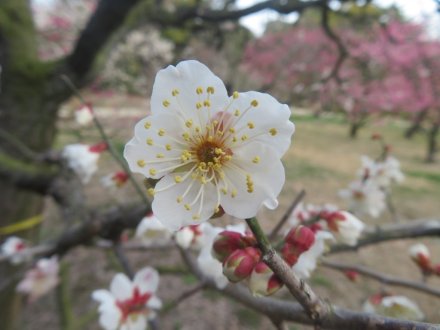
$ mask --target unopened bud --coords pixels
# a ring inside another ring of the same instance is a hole
[[[223,267],[223,274],[232,282],[237,282],[249,277],[253,270],[255,266],[259,261],[261,257],[261,252],[257,248],[251,247],[247,247],[247,248],[234,251],[226,260]]]
[[[223,263],[234,251],[245,248],[249,246],[244,238],[240,233],[233,231],[223,231],[217,235],[215,239],[213,244],[212,255],[218,260]]]
[[[315,240],[315,235],[313,231],[307,227],[301,225],[297,227],[290,230],[285,239],[286,243],[293,245],[301,253],[307,251],[313,244]]]

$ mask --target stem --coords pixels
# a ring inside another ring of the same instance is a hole
[[[121,166],[124,171],[128,176],[130,181],[141,198],[146,205],[150,205],[150,203],[142,189],[136,181],[133,176],[130,170],[124,161],[119,155],[113,146],[108,136],[105,132],[100,122],[94,112],[92,111],[93,120],[96,127],[102,139],[107,143],[108,149],[110,153],[117,163]],[[64,81],[83,104],[83,105],[87,106],[87,103],[73,83],[66,75],[62,75],[61,77]]]
[[[124,252],[119,243],[116,243],[114,246],[113,250],[115,255],[119,261],[127,276],[131,279],[135,278],[134,277],[134,273],[133,270],[128,261]]]

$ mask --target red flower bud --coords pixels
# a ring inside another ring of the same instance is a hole
[[[313,231],[307,227],[301,225],[297,227],[290,230],[285,239],[286,243],[293,245],[301,253],[307,251],[313,244],[315,240],[315,235]]]
[[[246,278],[251,274],[255,266],[261,258],[261,252],[257,248],[251,247],[247,247],[247,248],[234,251],[226,260],[223,267],[223,274],[232,282],[237,282]]]
[[[344,274],[350,281],[354,282],[357,281],[358,277],[359,277],[359,273],[357,271],[351,270],[346,270],[345,272],[344,270]]]
[[[214,241],[212,253],[215,258],[221,262],[223,262],[235,251],[250,246],[245,239],[240,233],[232,231],[223,231],[217,235]]]
[[[89,151],[92,152],[96,153],[100,153],[108,149],[108,146],[106,142],[102,142],[98,143],[89,147]]]

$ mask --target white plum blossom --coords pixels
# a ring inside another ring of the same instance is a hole
[[[376,218],[385,210],[386,206],[386,195],[373,181],[368,180],[364,182],[360,181],[355,181],[351,183],[347,189],[342,190],[339,192],[340,196],[348,201],[348,209],[357,215],[368,215]]]
[[[395,295],[382,297],[375,295],[368,300],[364,303],[363,308],[364,312],[381,314],[385,316],[412,320],[417,321],[421,321],[424,319],[424,315],[416,303],[404,296]]]
[[[137,272],[132,282],[126,275],[120,273],[116,274],[110,285],[110,291],[102,289],[96,290],[92,293],[92,298],[100,303],[98,310],[100,314],[99,322],[103,329],[108,330],[143,330],[147,328],[147,320],[156,317],[155,311],[162,307],[162,301],[155,295],[159,282],[159,275],[155,269],[147,267]]]
[[[335,240],[333,235],[329,232],[320,230],[315,233],[315,240],[313,244],[309,250],[305,252],[300,255],[298,260],[292,267],[293,271],[302,279],[306,279],[310,277],[312,272],[316,269],[318,259],[323,255],[327,248],[328,243]]]
[[[174,234],[175,241],[180,247],[184,249],[193,248],[199,250],[203,245],[203,233],[202,229],[205,224],[200,225],[195,225],[187,226],[182,228]]]
[[[98,167],[97,163],[99,159],[100,153],[106,149],[106,144],[102,143],[91,146],[83,144],[72,144],[65,146],[62,152],[62,157],[67,161],[67,165],[75,172],[80,179],[83,184],[88,183],[95,172],[97,171]]]
[[[400,163],[396,158],[389,156],[383,161],[376,161],[367,156],[361,156],[362,166],[358,173],[361,179],[370,180],[380,187],[385,189],[389,187],[392,183],[398,183],[403,182],[404,176],[400,169]]]
[[[86,104],[75,110],[74,114],[75,118],[75,121],[81,126],[86,126],[90,125],[93,121],[94,116],[93,118],[92,108],[88,105],[86,105]]]
[[[132,171],[142,174],[148,178],[160,179],[155,188],[149,191],[154,197],[152,207],[155,214],[164,225],[175,231],[184,226],[199,224],[209,219],[222,208],[226,214],[241,218],[254,217],[262,205],[272,209],[276,208],[278,204],[277,197],[285,181],[285,172],[280,159],[289,147],[295,126],[289,120],[291,112],[288,106],[281,104],[268,94],[254,92],[234,93],[229,98],[223,82],[204,65],[196,61],[182,61],[176,67],[170,66],[158,72],[155,80],[151,101],[151,115],[143,119],[136,125],[134,137],[126,144],[124,155]]]
[[[55,255],[50,258],[45,258],[38,260],[35,266],[27,272],[24,278],[17,286],[16,290],[21,293],[28,295],[29,302],[33,302],[48,292],[52,289],[58,284],[59,280],[58,274],[59,268],[58,258]]]
[[[13,264],[18,264],[25,261],[28,258],[22,253],[27,247],[25,243],[21,238],[14,236],[9,236],[1,246],[1,255],[8,258],[9,261]]]
[[[352,246],[356,245],[359,238],[361,234],[365,227],[365,224],[351,213],[344,211],[337,211],[335,212],[331,212],[327,218],[326,216],[326,222],[325,227],[333,233],[338,241],[345,244]]]
[[[169,240],[171,237],[171,232],[155,217],[153,213],[151,213],[143,218],[137,227],[135,235],[138,238],[145,244],[150,244],[154,242],[161,242]]]

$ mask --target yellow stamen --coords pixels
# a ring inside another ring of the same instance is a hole
[[[150,168],[149,173],[149,174],[153,176],[156,175],[157,171],[153,168]]]
[[[207,88],[207,93],[210,94],[214,94],[214,87],[211,87],[211,86]]]
[[[203,91],[202,87],[197,87],[196,92],[199,96],[201,93],[202,95]]]
[[[248,122],[247,125],[249,128],[249,129],[253,129],[255,126],[253,122]]]
[[[174,179],[176,183],[181,183],[182,181],[182,177],[180,176],[175,176]]]
[[[170,144],[166,144],[165,147],[167,151],[170,151],[172,149]]]
[[[147,138],[146,142],[148,144],[146,145],[152,146],[153,144],[153,139],[151,138]]]
[[[271,128],[269,131],[269,133],[273,136],[275,136],[277,133],[277,129],[275,128]]]
[[[173,89],[172,92],[172,96],[177,96],[179,94],[179,90],[177,89]]]
[[[155,190],[152,188],[150,188],[147,190],[150,195],[153,196],[155,195]]]
[[[261,157],[257,156],[253,158],[252,162],[256,164],[258,164],[260,162],[260,158]]]
[[[165,135],[165,131],[162,127],[160,130],[159,128],[158,135],[160,136],[164,136]]]
[[[237,99],[239,97],[239,93],[236,91],[234,91],[232,97],[233,95],[233,99]]]
[[[254,100],[251,101],[251,105],[254,107],[257,107],[258,105],[258,101],[254,99]]]
[[[148,129],[151,127],[151,122],[147,122],[149,121],[145,122],[144,126],[147,130]]]
[[[163,104],[164,107],[168,107],[170,104],[171,103],[167,100],[164,100],[162,104]]]
[[[139,167],[144,167],[146,164],[147,163],[143,160],[139,160],[138,159],[137,164]]]

